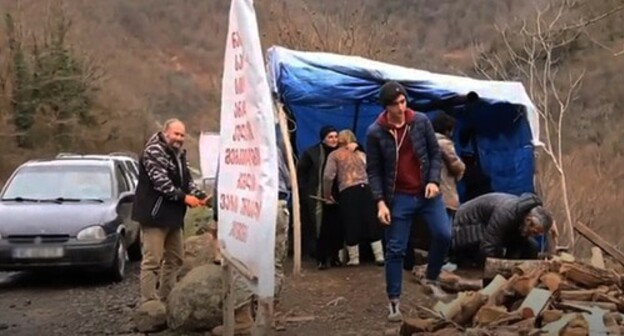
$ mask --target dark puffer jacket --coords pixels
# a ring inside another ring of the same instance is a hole
[[[453,226],[453,248],[461,248],[473,244],[479,244],[484,257],[503,257],[503,249],[526,238],[521,236],[520,231],[524,218],[532,208],[542,205],[542,201],[535,194],[524,194],[520,196],[503,193],[489,193],[478,197],[461,205],[455,215]]]
[[[370,126],[367,131],[367,170],[369,181],[375,200],[384,200],[389,207],[394,197],[397,159],[396,141],[389,128],[383,122],[386,112],[384,112],[377,121]],[[440,178],[442,162],[441,150],[431,123],[425,114],[407,109],[406,123],[409,128],[409,136],[415,153],[421,164],[421,173],[423,185],[430,183],[440,184]]]

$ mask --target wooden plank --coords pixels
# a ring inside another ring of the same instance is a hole
[[[557,304],[563,308],[576,308],[590,313],[593,308],[598,308],[609,311],[616,312],[619,310],[616,304],[611,302],[602,302],[584,301],[562,300]]]
[[[505,287],[508,281],[507,279],[500,275],[496,275],[496,277],[484,288],[479,292],[482,294],[488,296],[488,300],[487,305],[495,305],[495,301],[499,294]]]
[[[624,253],[616,248],[611,244],[603,238],[581,222],[577,222],[574,226],[575,230],[595,245],[600,248],[606,253],[612,257],[621,264],[624,265]]]
[[[522,303],[519,310],[523,318],[527,319],[530,318],[537,317],[541,311],[545,308],[551,297],[551,292],[548,290],[537,288],[533,288]]]
[[[604,259],[602,254],[602,250],[598,247],[592,247],[591,250],[591,265],[598,268],[603,269],[605,269],[605,264]]]
[[[300,198],[298,186],[298,179],[294,160],[294,156],[286,119],[286,115],[281,103],[276,102],[279,126],[284,141],[287,159],[287,163],[290,174],[291,182],[293,217],[293,245],[294,249],[293,264],[293,275],[301,275],[301,262],[302,258],[301,243],[301,226],[300,203]]]
[[[235,316],[234,312],[235,308],[235,303],[233,279],[233,273],[234,271],[226,258],[222,262],[223,291],[224,308],[223,306],[223,317],[224,335],[229,336],[233,336],[235,329]]]
[[[260,298],[258,301],[258,307],[256,316],[253,327],[251,332],[252,336],[264,336],[270,334],[273,320],[273,296],[268,298]]]

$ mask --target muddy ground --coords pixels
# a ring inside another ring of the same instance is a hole
[[[111,284],[103,281],[97,276],[77,272],[69,273],[60,272],[52,273],[0,273],[0,335],[141,335],[135,332],[131,318],[138,296],[138,264],[131,264],[127,279],[121,283]],[[399,325],[385,322],[386,306],[384,287],[383,268],[368,264],[353,268],[335,268],[324,271],[317,271],[312,262],[306,261],[304,265],[304,274],[296,279],[289,275],[276,315],[285,329],[276,335],[383,335],[397,329]],[[419,286],[414,283],[406,271],[404,281],[404,297],[402,301],[403,311],[408,312],[419,304],[430,305],[434,302],[420,291]],[[166,331],[155,335],[186,335],[178,332]],[[189,335],[208,335],[208,333],[185,333]]]

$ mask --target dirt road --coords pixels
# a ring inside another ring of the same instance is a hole
[[[62,273],[0,273],[0,335],[20,336],[25,335],[141,335],[133,332],[131,317],[138,296],[138,264],[131,264],[127,280],[118,284],[105,283],[96,276],[79,273],[66,274]],[[285,329],[277,335],[382,335],[399,326],[385,322],[385,315],[387,311],[384,290],[383,268],[368,264],[355,268],[339,268],[318,272],[312,263],[304,263],[305,274],[296,280],[289,276],[276,316]],[[409,275],[405,273],[404,295],[402,309],[407,312],[418,304],[431,304],[430,298],[422,295],[418,286],[409,280]],[[176,333],[168,331],[157,335],[205,335],[208,333]]]

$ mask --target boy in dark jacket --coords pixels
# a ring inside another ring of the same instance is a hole
[[[451,233],[448,217],[439,191],[441,164],[441,152],[433,129],[429,119],[423,114],[407,109],[407,93],[399,83],[390,81],[382,86],[380,94],[381,103],[385,110],[367,131],[367,171],[371,188],[378,207],[378,217],[381,223],[386,225],[385,235],[386,247],[386,288],[389,301],[389,321],[397,322],[402,320],[399,304],[402,283],[403,261],[405,255],[412,222],[416,215],[421,214],[428,225],[431,236],[426,282],[435,292],[440,293],[437,281],[450,245]]]

